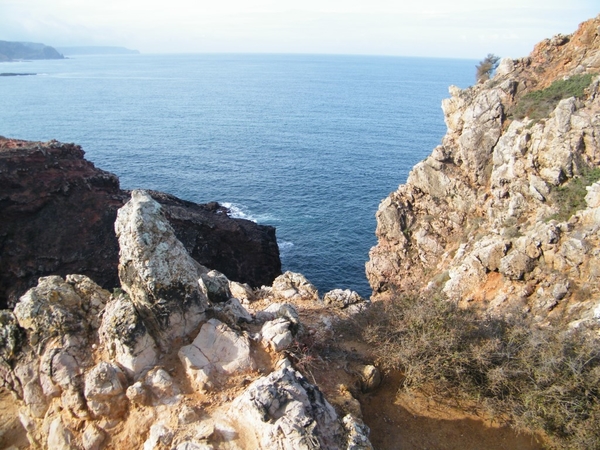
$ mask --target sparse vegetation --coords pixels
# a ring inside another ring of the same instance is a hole
[[[491,75],[497,67],[499,63],[500,58],[496,55],[489,53],[476,67],[476,79],[477,83],[482,83],[490,79]]]
[[[567,79],[558,80],[551,84],[548,88],[527,93],[519,100],[512,114],[513,117],[520,120],[526,117],[536,122],[542,118],[548,117],[562,99],[573,97],[581,98],[584,94],[585,89],[589,86],[595,74],[587,73],[589,74],[575,75]]]
[[[586,187],[600,180],[600,167],[594,168],[585,168],[580,176],[571,179],[562,185],[554,189],[551,194],[551,202],[558,207],[559,211],[547,220],[554,219],[560,221],[566,221],[578,210],[586,208],[585,197],[587,193]]]
[[[397,297],[390,301],[376,303],[354,325],[368,344],[372,345],[380,367],[389,370],[399,370],[404,374],[404,389],[426,389],[431,394],[440,398],[468,399],[522,431],[543,432],[548,438],[547,445],[551,448],[600,448],[600,339],[583,328],[559,334],[555,329],[539,329],[519,314],[512,314],[510,319],[481,318],[474,310],[460,309],[453,303],[440,298]]]

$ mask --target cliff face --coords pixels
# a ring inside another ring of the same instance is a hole
[[[39,143],[2,139],[0,141],[0,208],[2,219],[0,223],[0,307],[12,307],[20,295],[36,283],[39,276],[79,273],[88,276],[105,288],[119,286],[117,269],[119,250],[114,225],[117,211],[129,198],[129,193],[120,189],[118,178],[114,175],[96,168],[84,158],[84,152],[79,146],[55,142]],[[153,196],[163,205],[165,212],[177,235],[190,253],[198,262],[219,270],[232,279],[255,286],[269,284],[282,272],[274,228],[228,217],[225,209],[216,204],[200,205],[184,201],[163,193],[153,192]]]
[[[516,307],[527,310],[540,320],[561,316],[565,321],[594,320],[600,315],[599,271],[597,263],[600,252],[600,185],[592,182],[599,180],[600,147],[600,21],[600,16],[581,25],[577,32],[569,36],[560,35],[539,43],[529,57],[517,60],[504,59],[491,80],[464,90],[450,87],[451,98],[442,102],[448,132],[428,158],[414,167],[406,183],[382,202],[377,213],[377,246],[372,248],[366,274],[377,297],[389,290],[415,288],[423,292],[443,291],[449,298],[464,303],[473,302],[492,313]],[[537,103],[531,98],[548,97],[557,80],[585,80],[584,74],[590,74],[589,85],[579,97],[556,98],[547,113],[543,113],[544,102]]]

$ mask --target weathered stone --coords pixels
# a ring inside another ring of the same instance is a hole
[[[162,423],[159,422],[151,426],[150,430],[150,434],[148,438],[144,443],[143,450],[154,450],[168,446],[171,444],[173,437],[173,432]]]
[[[225,275],[215,270],[212,270],[201,274],[201,279],[205,286],[208,298],[212,303],[219,303],[228,301],[232,296],[229,286],[229,281]]]
[[[533,269],[534,261],[528,256],[517,250],[513,250],[500,260],[499,271],[501,273],[508,278],[512,280],[520,280]]]
[[[346,450],[372,450],[373,447],[369,440],[370,429],[359,419],[349,414],[342,419],[344,427],[348,435]]]
[[[255,299],[255,295],[252,289],[248,284],[244,284],[233,281],[230,280],[229,285],[230,290],[233,297],[238,299],[242,303],[247,304],[253,302]]]
[[[273,281],[272,292],[275,297],[280,297],[286,299],[298,298],[299,299],[318,299],[318,293],[315,287],[301,274],[290,272],[288,271],[278,277]]]
[[[100,362],[86,374],[84,393],[90,411],[97,417],[103,416],[113,418],[121,417],[126,411],[128,402],[125,393],[127,387],[127,383],[125,375],[117,365],[106,362]]]
[[[334,306],[338,308],[343,309],[351,305],[355,305],[357,304],[366,302],[367,301],[356,292],[348,289],[344,290],[340,289],[335,289],[330,291],[323,296],[323,303]]]
[[[235,399],[229,411],[230,418],[249,436],[254,436],[256,443],[251,447],[259,449],[277,449],[286,448],[304,450],[319,448],[324,449],[340,449],[345,441],[344,431],[333,408],[325,399],[320,391],[294,370],[282,369],[258,380],[251,384],[242,395]]]
[[[211,319],[203,325],[198,335],[190,345],[184,346],[180,349],[178,355],[184,366],[189,379],[198,389],[203,390],[211,387],[224,376],[251,370],[255,366],[250,354],[250,344],[246,337],[238,335],[221,322],[215,319]]]
[[[107,304],[99,331],[100,342],[109,351],[109,355],[125,369],[127,373],[137,379],[139,375],[156,364],[158,357],[158,350],[154,340],[148,331],[144,323],[138,315],[134,305],[124,296],[120,296]]]
[[[176,402],[181,392],[180,388],[166,370],[159,367],[155,367],[148,372],[144,378],[143,384],[145,385],[152,394],[155,400],[156,404],[171,404]]]
[[[82,435],[82,442],[84,450],[101,450],[103,447],[106,440],[106,435],[100,428],[96,426],[92,423],[88,423]]]
[[[47,441],[47,448],[59,450],[77,450],[72,433],[66,428],[64,426],[60,417],[56,417],[50,424]]]
[[[177,239],[171,226],[161,212],[161,206],[143,191],[133,191],[131,200],[118,211],[115,228],[120,247],[119,275],[123,289],[128,293],[149,330],[158,343],[164,350],[168,350],[173,339],[188,335],[203,320],[208,301],[201,289],[198,280],[205,269],[190,257],[183,245]]]
[[[261,330],[262,340],[263,344],[276,352],[282,351],[288,348],[293,341],[293,336],[290,327],[290,322],[285,318],[279,318],[274,320],[264,323]]]

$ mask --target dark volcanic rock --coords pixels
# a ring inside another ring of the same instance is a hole
[[[0,308],[12,307],[20,295],[37,283],[38,277],[54,274],[64,276],[71,273],[85,274],[107,289],[118,286],[118,245],[114,230],[115,213],[129,198],[129,192],[121,190],[117,176],[97,168],[84,158],[84,152],[79,146],[52,141],[45,143],[0,139]],[[223,272],[228,278],[255,286],[269,284],[282,271],[274,228],[227,216],[227,211],[217,204],[199,205],[159,192],[150,193],[161,204],[178,237],[197,261],[210,268]]]

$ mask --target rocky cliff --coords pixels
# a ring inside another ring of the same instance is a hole
[[[106,289],[119,286],[117,270],[119,249],[114,227],[117,211],[129,198],[129,192],[121,190],[117,176],[97,168],[84,158],[84,153],[80,146],[52,141],[47,143],[20,141],[0,138],[0,291],[0,307],[12,307],[20,296],[29,288],[35,285],[39,276],[54,275],[65,276],[72,273],[86,275]],[[164,212],[176,234],[190,254],[199,262],[222,272],[231,279],[254,286],[269,284],[282,272],[274,228],[256,224],[246,220],[229,218],[227,210],[215,203],[202,205],[184,201],[163,193],[151,192],[152,196],[163,206]]]
[[[529,312],[540,321],[555,317],[575,325],[584,321],[597,321],[600,316],[600,301],[598,259],[600,252],[600,186],[600,171],[600,21],[600,17],[582,24],[572,36],[559,35],[538,44],[530,56],[519,60],[503,59],[492,79],[463,90],[450,86],[451,98],[444,100],[442,106],[448,131],[440,144],[429,157],[414,167],[406,183],[382,202],[377,213],[377,246],[372,248],[366,274],[377,298],[395,291],[415,289],[428,295],[439,292],[463,304],[470,303],[492,313],[518,308]]]
[[[84,275],[46,276],[20,298],[13,310],[0,311],[0,378],[3,387],[12,393],[20,409],[10,434],[0,429],[0,446],[26,446],[18,437],[26,433],[29,448],[84,450],[135,448],[191,450],[226,449],[371,449],[367,427],[361,422],[358,404],[347,391],[344,401],[355,407],[333,407],[318,387],[308,381],[293,365],[293,348],[316,332],[302,325],[294,302],[318,303],[317,291],[299,274],[286,273],[278,277],[271,287],[254,290],[228,279],[222,274],[201,265],[190,256],[166,216],[165,209],[145,191],[134,191],[129,201],[118,210],[115,226],[120,252],[118,270],[122,289],[110,294]],[[354,292],[331,291],[322,302],[328,305],[318,319],[329,317],[342,309],[358,311],[367,303]],[[5,412],[7,400],[3,394],[0,404]],[[76,151],[76,147],[68,146],[62,150]]]

